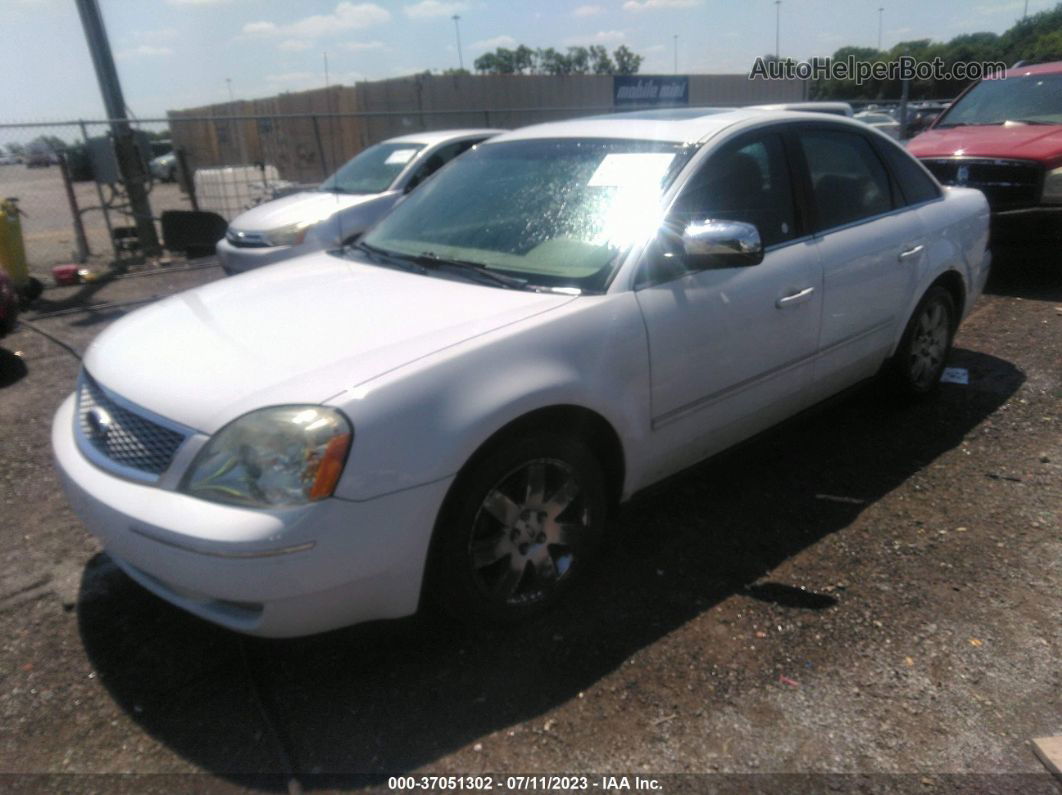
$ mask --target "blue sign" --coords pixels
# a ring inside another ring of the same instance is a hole
[[[614,76],[614,106],[651,105],[689,105],[689,80],[687,76],[638,76]]]

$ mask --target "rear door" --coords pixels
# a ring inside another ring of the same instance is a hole
[[[816,397],[825,397],[878,371],[894,340],[898,325],[906,321],[907,296],[913,288],[918,265],[926,255],[924,230],[917,212],[906,206],[899,189],[868,134],[848,126],[810,123],[793,126],[796,157],[803,159],[804,184],[815,234],[814,242],[823,270],[823,309],[818,356],[814,376]]]

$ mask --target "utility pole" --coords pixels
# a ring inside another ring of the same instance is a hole
[[[674,34],[673,38],[674,40],[674,72],[677,76],[678,72],[678,34]]]
[[[455,13],[451,18],[454,21],[458,54],[459,58],[459,66],[461,70],[464,70],[463,61],[463,57],[460,34],[459,23],[461,17]]]
[[[776,38],[775,55],[776,59],[780,59],[780,48],[779,44],[780,40],[780,8],[782,0],[775,0],[776,10]]]
[[[879,6],[878,11],[879,16],[878,35],[878,40],[877,49],[880,51],[882,47],[882,38],[883,18],[883,14],[884,8]]]
[[[111,127],[118,166],[128,197],[142,251],[149,256],[157,256],[161,251],[145,184],[147,177],[126,112],[126,108],[112,53],[97,0],[76,0],[87,41]]]

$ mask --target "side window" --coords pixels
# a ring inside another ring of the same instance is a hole
[[[791,240],[796,236],[795,209],[792,189],[781,137],[773,132],[751,138],[743,138],[718,152],[692,177],[677,200],[671,213],[671,220],[681,226],[694,221],[709,219],[744,221],[756,225],[765,247]]]
[[[878,147],[892,171],[907,204],[917,204],[935,199],[940,197],[940,190],[935,182],[913,159],[910,155],[896,147],[882,142]]]
[[[433,174],[455,157],[471,146],[468,142],[458,142],[443,147],[428,156],[425,160],[417,169],[407,184],[406,191],[411,190]]]
[[[798,132],[801,145],[807,164],[820,229],[828,229],[891,211],[893,207],[888,174],[867,139],[860,134],[841,130],[805,129]]]

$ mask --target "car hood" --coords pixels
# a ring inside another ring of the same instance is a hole
[[[907,147],[911,154],[920,158],[951,157],[959,156],[1030,159],[1042,162],[1048,167],[1053,167],[1062,162],[1062,125],[987,125],[928,130],[910,141]]]
[[[316,222],[329,217],[340,210],[368,202],[388,194],[349,194],[321,191],[304,191],[270,201],[252,208],[238,216],[230,225],[230,229],[246,232],[262,232],[272,230],[302,221]]]
[[[86,368],[105,388],[157,414],[209,434],[241,414],[264,405],[321,402],[384,373],[471,338],[569,303],[574,297],[512,290],[390,269],[321,252],[196,288],[139,310],[113,324],[92,343],[83,360]]]

